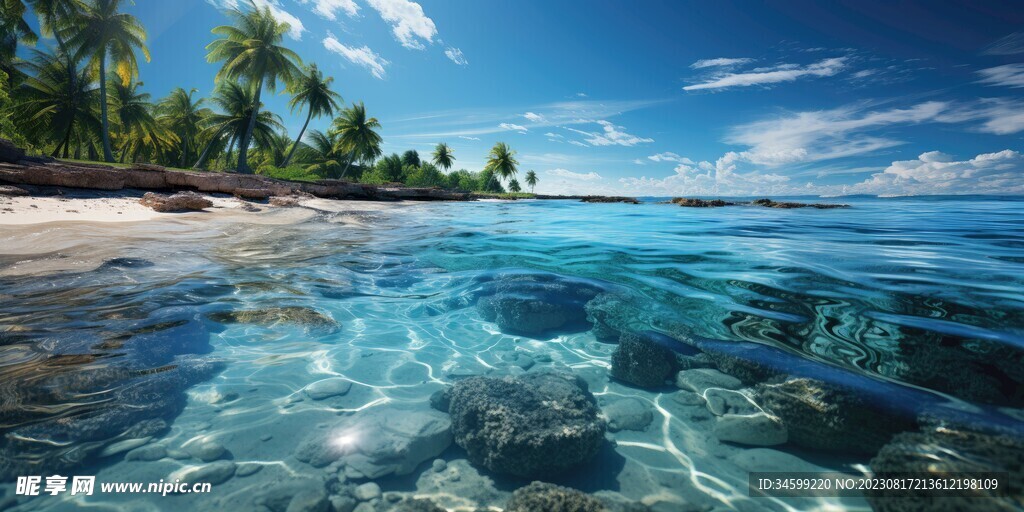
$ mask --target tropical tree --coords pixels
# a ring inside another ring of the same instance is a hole
[[[489,154],[487,163],[484,168],[485,171],[490,171],[492,175],[502,179],[508,179],[514,176],[518,171],[518,162],[515,158],[515,153],[505,142],[499,142],[494,145]]]
[[[121,163],[125,161],[130,153],[133,161],[141,154],[150,159],[162,160],[178,141],[177,136],[157,121],[152,112],[151,94],[139,92],[144,83],[133,81],[126,85],[121,82],[118,76],[112,74],[108,78],[111,89],[110,107],[112,108],[117,127],[116,131]]]
[[[240,143],[249,128],[250,121],[255,111],[257,120],[252,130],[252,137],[260,146],[269,147],[277,130],[284,130],[280,120],[274,113],[257,110],[262,106],[254,103],[255,93],[252,87],[238,84],[237,82],[228,81],[220,84],[211,101],[223,112],[210,115],[205,121],[206,127],[201,133],[201,137],[209,141],[194,168],[203,169],[214,147],[222,143],[226,138],[229,155],[236,143]]]
[[[197,147],[197,136],[201,129],[201,123],[212,113],[209,109],[203,108],[205,98],[193,99],[194,94],[198,91],[194,88],[187,92],[179,87],[172,90],[170,94],[159,102],[157,109],[160,121],[175,134],[179,144],[178,167],[183,169],[188,162],[191,150]]]
[[[455,159],[452,148],[445,143],[438,143],[433,154],[433,163],[446,171],[452,167]]]
[[[402,159],[403,165],[407,166],[418,167],[422,164],[418,153],[415,149],[411,149],[406,151],[402,155]]]
[[[84,3],[79,0],[29,0],[39,20],[42,35],[55,38],[61,52],[67,55],[71,55],[66,43],[68,30],[73,30]],[[1,2],[10,0],[0,0]]]
[[[313,117],[319,118],[324,115],[333,116],[335,110],[340,109],[341,96],[329,88],[335,79],[331,77],[324,78],[322,72],[318,69],[316,64],[311,64],[293,85],[291,89],[293,96],[289,104],[293,111],[300,109],[304,104],[309,108],[306,120],[288,154],[282,163],[282,167],[287,166],[295,153],[310,122]]]
[[[18,43],[23,42],[27,44],[33,44],[37,41],[38,37],[24,18],[26,7],[22,0],[0,0],[0,69],[12,78],[17,72],[14,64],[17,60],[16,56]]]
[[[122,84],[126,85],[138,75],[138,64],[135,53],[137,48],[148,62],[151,58],[145,45],[146,31],[134,16],[119,11],[123,0],[93,0],[90,2],[81,4],[80,12],[71,20],[73,37],[67,42],[68,46],[77,49],[76,58],[89,57],[89,66],[97,68],[100,79],[100,103],[102,128],[103,158],[108,162],[114,162],[110,141],[106,82],[108,58]]]
[[[253,84],[254,95],[249,122],[239,142],[239,156],[237,170],[244,173],[251,173],[248,163],[248,148],[254,135],[259,116],[259,107],[264,86],[275,92],[279,80],[286,85],[293,83],[301,73],[299,67],[301,60],[296,53],[280,44],[290,27],[287,23],[278,23],[268,6],[246,12],[236,9],[229,12],[235,24],[215,27],[212,32],[222,37],[207,45],[209,63],[225,61],[215,78],[218,83],[245,78]]]
[[[55,145],[51,155],[57,157],[63,149],[63,157],[68,158],[73,136],[81,140],[84,134],[99,134],[101,123],[95,108],[99,101],[96,85],[90,78],[90,72],[86,69],[77,70],[73,59],[60,54],[50,54],[33,49],[31,59],[22,66],[28,71],[28,75],[18,88],[17,95],[16,118],[21,129],[30,140],[38,142],[49,142]]]
[[[318,176],[331,178],[339,176],[343,169],[342,163],[346,160],[346,155],[341,153],[337,147],[338,133],[331,131],[325,133],[318,130],[312,130],[306,140],[304,146],[298,155],[302,162],[308,162],[307,171]]]
[[[380,128],[380,122],[375,118],[367,116],[364,104],[360,102],[342,111],[339,117],[334,120],[332,128],[338,135],[336,146],[341,153],[348,155],[346,166],[342,172],[340,178],[344,177],[353,161],[366,162],[371,162],[382,154],[381,147],[382,137],[374,130]]]
[[[522,190],[518,180],[514,178],[510,180],[509,187],[509,191],[513,193],[518,193]]]
[[[534,193],[535,187],[538,182],[538,178],[536,172],[531,170],[526,173],[525,181],[527,185],[531,187],[531,193]]]

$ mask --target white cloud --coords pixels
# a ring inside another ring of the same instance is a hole
[[[532,112],[527,112],[521,116],[532,122],[536,123],[540,123],[546,120],[543,115]]]
[[[576,96],[580,98],[584,98],[588,97],[587,93],[579,92],[575,94],[577,95]]]
[[[340,55],[350,62],[366,69],[375,77],[379,79],[384,79],[386,75],[385,67],[389,65],[389,61],[382,58],[366,46],[359,48],[347,46],[343,44],[332,34],[328,33],[328,37],[323,40],[323,46],[328,50]]]
[[[984,69],[977,72],[983,77],[979,82],[991,85],[1018,88],[1024,87],[1024,64],[1020,63],[1015,63]]]
[[[549,138],[556,139],[560,139],[564,138],[561,134],[557,134],[552,132],[547,132],[549,133],[545,133],[545,136]]]
[[[466,136],[460,135],[459,138],[467,140],[475,141],[479,141],[482,140],[478,137],[476,137]]]
[[[561,168],[557,168],[546,172],[552,176],[573,180],[586,181],[594,181],[601,180],[604,178],[595,172],[581,173],[574,172]]]
[[[509,131],[516,131],[520,133],[527,133],[528,129],[524,126],[516,124],[510,123],[500,123],[499,128]]]
[[[618,145],[630,147],[640,143],[650,143],[655,141],[649,138],[643,138],[623,132],[624,128],[604,120],[600,120],[595,122],[603,127],[603,132],[591,132],[570,128],[565,128],[571,131],[587,136],[585,141],[594,146],[603,146]]]
[[[648,156],[648,159],[655,162],[673,162],[690,165],[695,165],[695,163],[690,159],[671,152],[666,152]]]
[[[890,125],[940,121],[941,114],[948,111],[948,104],[934,101],[919,104],[910,108],[865,112],[856,107],[843,107],[831,110],[803,112],[776,119],[761,121],[735,127],[726,138],[726,142],[746,146],[750,149],[737,154],[740,159],[759,165],[772,166],[830,159],[864,154],[902,144],[901,141],[865,134],[869,130]]]
[[[996,99],[988,98],[979,100],[969,104],[958,106],[942,116],[941,121],[951,123],[978,121],[981,122],[972,129],[979,132],[1005,135],[1017,133],[1024,130],[1024,101],[1000,98]]]
[[[799,78],[806,76],[826,77],[835,75],[846,67],[846,57],[837,57],[823,60],[803,67],[793,64],[784,64],[770,68],[760,68],[748,72],[719,74],[711,77],[708,81],[683,87],[686,91],[752,86],[794,81]]]
[[[445,51],[445,55],[453,62],[458,65],[463,66],[468,65],[468,60],[465,58],[461,49],[453,47],[448,47]]]
[[[749,63],[754,60],[750,58],[715,58],[711,59],[704,59],[694,62],[690,67],[694,69],[699,69],[711,67],[719,67],[732,66]]]
[[[367,3],[379,13],[382,19],[391,24],[395,37],[404,47],[412,49],[425,49],[424,42],[432,44],[437,32],[434,22],[426,16],[420,4],[407,0],[367,0]]]
[[[567,143],[581,147],[590,147],[590,146],[582,142],[574,140],[571,140]]]
[[[1018,31],[1002,38],[989,45],[982,53],[986,55],[1014,55],[1024,53],[1024,31]]]
[[[968,160],[957,161],[951,156],[935,151],[922,154],[915,160],[894,162],[882,172],[874,175],[870,178],[847,189],[851,193],[918,195],[931,194],[1024,194],[1024,167],[1020,153],[1008,149],[995,153],[980,154]]]
[[[638,159],[634,159],[633,162],[636,165],[645,165],[645,164],[644,160],[637,158]]]
[[[304,4],[313,4],[313,11],[322,17],[328,20],[333,21],[337,19],[337,13],[342,13],[350,17],[355,17],[359,9],[358,5],[352,0],[298,0]]]

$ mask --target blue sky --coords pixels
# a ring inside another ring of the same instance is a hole
[[[673,195],[1024,193],[1024,27],[1024,8],[1012,2],[733,2],[533,0],[500,1],[384,0],[256,0],[293,26],[287,44],[331,75],[346,101],[363,101],[382,124],[386,152],[414,149],[426,154],[441,140],[455,148],[456,166],[479,171],[492,144],[503,140],[517,150],[521,171],[536,170],[542,180],[537,192]],[[210,93],[217,66],[205,63],[205,45],[213,39],[209,29],[225,22],[223,10],[245,0],[142,0],[129,8],[147,27],[153,61],[140,69],[145,88],[159,98],[176,85]],[[283,117],[290,134],[297,134],[305,114],[289,112],[283,93],[266,100],[269,108]],[[329,120],[320,119],[312,127],[325,130]]]

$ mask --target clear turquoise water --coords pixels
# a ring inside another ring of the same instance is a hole
[[[238,505],[246,492],[290,476],[323,474],[290,456],[306,433],[342,414],[386,403],[424,403],[431,394],[465,375],[508,372],[513,354],[526,353],[541,367],[568,368],[587,379],[600,402],[628,395],[649,402],[656,417],[647,430],[614,432],[615,453],[563,481],[591,492],[608,490],[670,510],[684,510],[683,501],[702,507],[734,506],[769,509],[866,506],[862,501],[783,501],[746,498],[746,472],[734,460],[752,449],[716,441],[708,432],[707,417],[670,399],[672,389],[649,391],[626,386],[606,377],[613,345],[597,342],[591,332],[568,332],[537,338],[503,333],[471,305],[481,277],[512,269],[545,272],[620,287],[631,297],[623,326],[732,342],[749,342],[781,349],[773,364],[854,383],[902,408],[901,401],[934,403],[934,409],[966,414],[973,421],[1019,428],[1024,397],[1007,364],[1024,353],[1024,201],[1013,198],[964,198],[851,198],[852,209],[784,210],[747,207],[700,209],[653,203],[634,205],[541,201],[415,204],[384,211],[318,213],[304,220],[277,225],[234,223],[211,226],[187,217],[156,229],[73,228],[86,241],[63,252],[70,257],[103,243],[119,257],[137,259],[90,271],[0,278],[0,393],[5,398],[0,418],[4,431],[52,435],[52,421],[109,408],[112,390],[129,389],[143,374],[75,387],[63,379],[92,375],[97,368],[153,369],[174,363],[173,356],[224,362],[224,370],[163,388],[181,396],[181,404],[162,410],[170,426],[151,441],[175,448],[201,435],[226,445],[234,460],[259,463],[265,469],[252,476],[232,479],[218,488],[219,504],[186,495],[161,499],[200,509]],[[209,319],[217,311],[304,306],[333,319],[340,326],[226,324]],[[171,459],[143,463],[111,457],[87,462],[72,474],[97,474],[102,479],[156,481],[185,463]],[[819,467],[849,471],[865,457],[815,453],[783,446],[775,449]],[[329,401],[303,399],[304,386],[335,375],[355,382],[349,394]],[[501,507],[510,485],[497,479],[495,495],[460,487],[449,502]],[[429,462],[411,476],[381,480],[384,490],[437,494],[427,481]],[[124,509],[154,502],[138,496],[103,496],[86,502]],[[27,509],[71,507],[82,501],[43,497],[21,505]],[[442,455],[453,468],[459,463],[465,456],[455,446]],[[0,258],[5,266],[54,254]],[[95,348],[112,339],[129,339],[121,348]],[[94,354],[54,362],[53,354]],[[169,346],[167,358],[152,346]],[[908,352],[935,357],[909,359]]]

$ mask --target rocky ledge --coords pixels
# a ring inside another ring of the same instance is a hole
[[[609,196],[584,196],[580,198],[580,202],[593,203],[616,203],[639,204],[641,203],[638,199],[631,197]]]
[[[395,186],[379,186],[336,180],[322,180],[315,182],[298,182],[279,180],[256,175],[216,172],[173,170],[149,164],[138,164],[125,168],[118,168],[105,165],[61,161],[49,158],[29,156],[6,140],[0,138],[0,185],[49,186],[113,191],[127,189],[155,191],[195,191],[209,193],[223,193],[251,199],[263,199],[275,196],[310,196],[337,199],[390,200],[422,200],[465,201],[473,199],[470,193],[432,188],[418,188]]]
[[[677,197],[670,200],[669,203],[678,205],[684,207],[694,207],[701,208],[718,207],[738,205],[748,205],[783,209],[806,208],[826,209],[843,208],[847,208],[850,206],[845,204],[809,203],[785,202],[779,202],[766,198],[759,199],[748,203],[742,203],[728,202],[720,199],[708,200],[696,198],[689,198]]]

